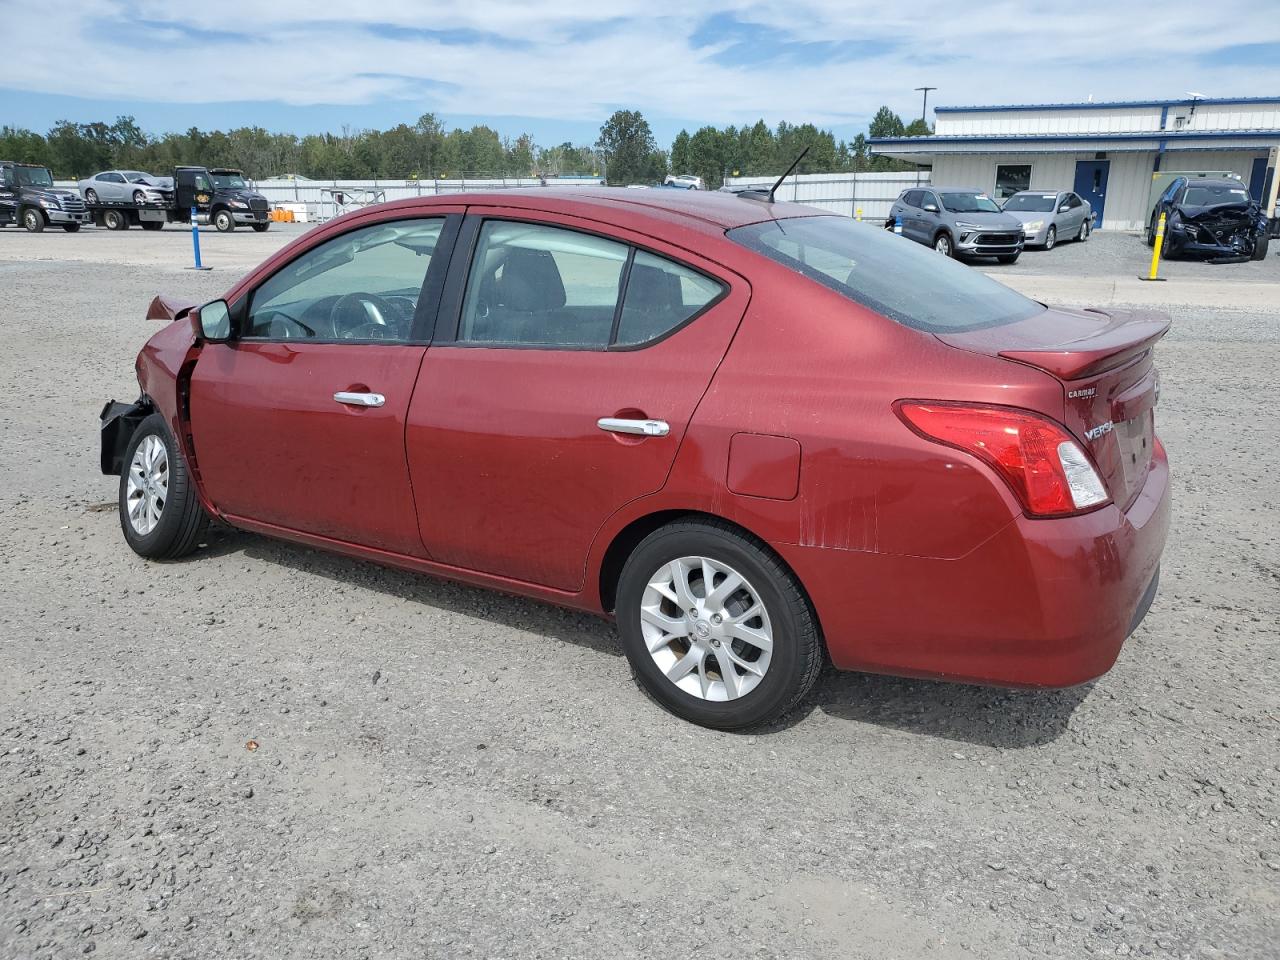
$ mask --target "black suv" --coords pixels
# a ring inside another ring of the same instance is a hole
[[[82,225],[91,221],[85,204],[76,191],[54,187],[52,175],[46,167],[9,161],[0,161],[0,227],[16,222],[32,233],[42,232],[49,224],[60,226],[67,232],[77,232]]]

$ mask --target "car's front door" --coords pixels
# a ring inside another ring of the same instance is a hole
[[[595,235],[601,225],[525,210],[488,209],[482,219],[473,208],[462,234],[436,339],[426,357],[408,415],[406,444],[424,542],[433,561],[569,591],[581,589],[591,542],[610,515],[630,501],[662,488],[687,426],[743,315],[750,294],[745,280],[697,256],[621,230]],[[452,342],[446,342],[446,315],[454,316]],[[469,272],[462,269],[463,249],[472,249]]]
[[[434,215],[382,220],[347,231],[310,248],[280,268],[232,307],[237,329],[231,341],[204,345],[190,378],[190,421],[196,464],[208,495],[218,510],[234,517],[398,553],[423,554],[405,455],[404,422],[437,309],[459,218]]]
[[[119,201],[125,199],[124,194],[125,182],[123,177],[117,173],[110,172],[101,174],[96,178],[98,185],[98,191],[100,199],[112,201]]]

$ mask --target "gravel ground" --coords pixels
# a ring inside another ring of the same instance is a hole
[[[825,675],[807,709],[751,736],[712,733],[669,718],[635,689],[610,625],[578,614],[366,565],[245,534],[217,531],[189,562],[145,563],[124,546],[114,508],[115,483],[97,472],[97,415],[104,399],[133,397],[132,357],[151,329],[142,312],[155,291],[211,298],[291,232],[210,238],[211,275],[182,272],[190,245],[171,233],[29,237],[0,230],[0,385],[0,675],[0,958],[217,958],[548,957],[1078,958],[1089,954],[1203,958],[1275,958],[1280,934],[1280,709],[1277,705],[1280,531],[1277,312],[1185,309],[1159,351],[1164,383],[1159,422],[1175,468],[1175,523],[1158,601],[1110,674],[1084,689],[1024,693],[858,675]],[[1081,250],[1101,270],[1126,238],[1097,237]],[[1024,261],[1072,262],[1073,247]]]

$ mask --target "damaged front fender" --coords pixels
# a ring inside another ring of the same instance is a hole
[[[107,402],[101,413],[100,458],[101,470],[104,475],[121,475],[124,457],[129,442],[138,426],[154,409],[147,398],[143,396],[133,403],[123,403],[112,400]]]

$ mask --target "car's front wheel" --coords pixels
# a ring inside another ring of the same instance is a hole
[[[236,225],[233,215],[227,210],[223,209],[218,211],[214,216],[213,221],[216,228],[219,232],[230,232],[234,230]]]
[[[22,221],[24,228],[31,233],[37,233],[41,232],[45,229],[46,223],[44,215],[41,211],[35,208],[29,208],[23,214]]]
[[[648,536],[630,555],[620,577],[616,613],[624,649],[639,683],[665,708],[691,722],[722,730],[739,729],[774,720],[798,704],[813,686],[823,660],[823,645],[814,613],[797,579],[764,544],[728,525],[711,520],[672,523]]]
[[[151,414],[139,424],[126,450],[119,488],[119,516],[125,539],[137,554],[152,559],[175,559],[193,551],[207,523],[207,516],[199,502],[184,459],[160,414]]]
[[[1056,227],[1051,225],[1046,233],[1044,248],[1047,251],[1053,249],[1056,244],[1057,236]]]
[[[935,251],[944,256],[949,258],[954,256],[954,249],[951,238],[948,234],[940,232],[934,241],[934,247]]]

